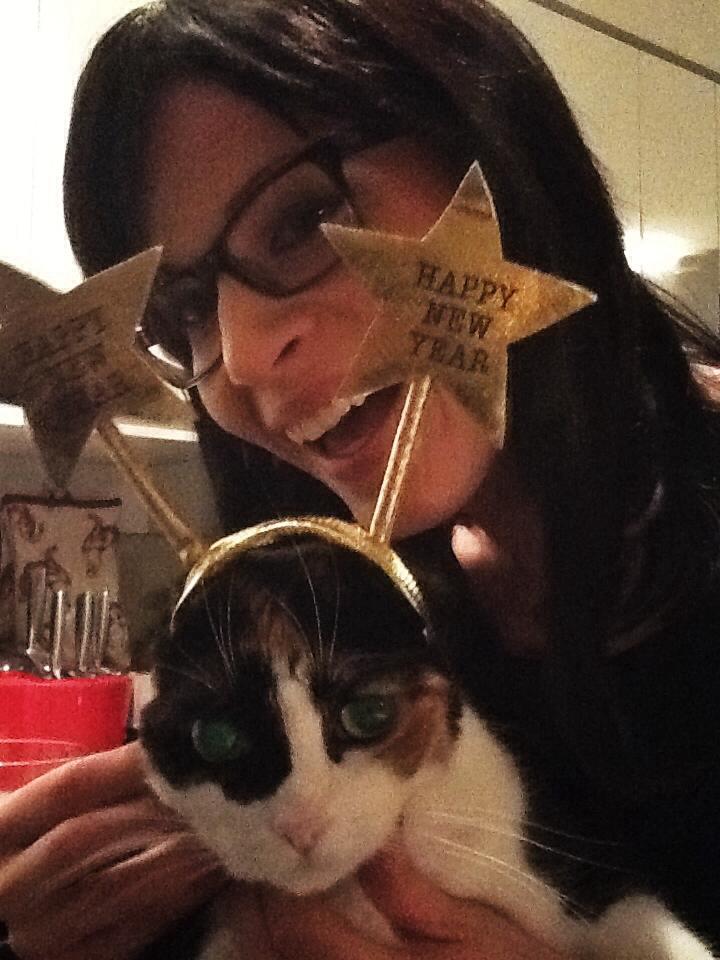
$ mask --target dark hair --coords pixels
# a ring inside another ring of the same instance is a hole
[[[588,765],[629,779],[642,768],[642,747],[628,740],[603,666],[607,641],[629,630],[677,631],[708,606],[718,587],[720,492],[720,432],[717,414],[692,380],[683,341],[709,362],[718,363],[720,347],[711,334],[702,334],[662,301],[627,267],[618,224],[603,182],[554,79],[532,48],[503,15],[482,0],[161,0],[126,16],[99,42],[77,89],[65,169],[66,217],[73,248],[85,272],[93,273],[139,250],[144,243],[141,225],[143,148],[157,93],[171,78],[208,77],[253,98],[294,123],[307,114],[346,121],[350,109],[358,128],[388,126],[423,137],[442,158],[480,161],[496,202],[507,258],[564,276],[597,292],[598,304],[512,350],[509,389],[509,442],[546,520],[555,655],[550,673],[556,700],[573,717],[572,734]],[[222,471],[226,490],[243,470],[224,455]],[[214,450],[248,449],[229,437]],[[228,511],[229,525],[258,517]],[[624,738],[625,752],[606,748]]]

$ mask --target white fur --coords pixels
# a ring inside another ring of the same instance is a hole
[[[449,894],[493,904],[518,921],[522,927],[552,946],[582,960],[712,960],[711,952],[654,898],[641,896],[627,897],[610,908],[593,924],[573,919],[564,911],[559,893],[535,874],[527,859],[522,839],[525,817],[525,792],[514,758],[493,737],[487,725],[465,707],[457,747],[447,764],[428,771],[418,790],[409,799],[404,819],[403,841],[417,866]]]
[[[457,746],[447,763],[426,770],[418,789],[409,800],[404,818],[403,841],[418,867],[448,892],[460,897],[476,899],[495,905],[517,919],[523,927],[559,947],[566,947],[574,943],[574,929],[562,908],[559,894],[531,870],[522,841],[525,812],[524,790],[516,765],[511,756],[492,735],[487,725],[466,707],[462,715]]]
[[[415,775],[405,779],[361,749],[347,751],[339,764],[333,763],[325,752],[320,717],[302,678],[277,665],[278,697],[291,747],[292,771],[273,796],[244,806],[224,798],[220,787],[209,783],[176,791],[154,772],[149,778],[160,798],[180,812],[236,878],[269,884],[299,895],[323,891],[354,923],[379,940],[392,940],[392,930],[351,878],[358,866],[373,856],[400,830],[403,842],[419,869],[450,894],[495,905],[540,939],[582,960],[712,960],[711,953],[656,901],[648,897],[627,897],[591,925],[571,919],[564,911],[560,894],[532,871],[522,842],[525,814],[524,788],[514,760],[477,716],[466,707],[461,717],[459,738],[447,762],[425,763]],[[238,951],[230,931],[220,923],[201,954],[201,960],[233,960]]]
[[[584,943],[583,960],[661,960],[713,960],[711,952],[654,898],[643,896],[630,896],[611,906],[597,922],[589,927]]]

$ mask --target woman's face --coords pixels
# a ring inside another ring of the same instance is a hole
[[[319,479],[341,496],[361,523],[369,522],[402,406],[404,387],[400,385],[373,395],[343,416],[333,400],[379,307],[356,276],[341,263],[300,292],[281,298],[265,295],[222,273],[218,280],[218,313],[216,333],[199,338],[195,345],[195,363],[200,369],[222,351],[223,365],[201,384],[201,396],[208,411],[224,429],[263,447]],[[146,168],[146,242],[164,245],[166,263],[179,268],[189,267],[211,248],[229,220],[235,199],[254,178],[306,147],[308,142],[250,99],[242,98],[211,82],[183,81],[170,86],[162,96],[150,137]],[[421,441],[407,481],[396,531],[402,537],[448,520],[465,505],[489,469],[495,453],[488,438],[463,406],[442,387],[433,390],[423,420]],[[414,141],[397,139],[348,156],[343,168],[364,226],[420,238],[444,210],[458,183]]]

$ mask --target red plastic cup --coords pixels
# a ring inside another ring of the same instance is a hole
[[[81,745],[85,754],[114,748],[125,742],[128,716],[132,693],[131,679],[128,675],[54,679],[45,679],[18,672],[0,673],[0,739],[60,741]]]
[[[84,745],[68,741],[37,738],[21,739],[0,739],[0,794],[11,792],[23,786],[32,780],[74,758],[85,755],[90,752]]]

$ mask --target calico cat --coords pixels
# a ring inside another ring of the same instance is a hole
[[[300,896],[324,890],[355,923],[379,939],[392,940],[395,934],[352,879],[355,870],[389,842],[400,840],[419,869],[451,894],[494,904],[539,938],[574,957],[596,960],[710,960],[712,954],[653,897],[624,894],[598,916],[579,914],[533,860],[529,830],[529,797],[524,772],[496,730],[469,702],[451,668],[447,644],[437,626],[425,621],[382,572],[352,550],[307,538],[298,538],[237,555],[229,566],[207,579],[180,605],[170,634],[157,649],[156,696],[143,713],[140,736],[149,760],[150,782],[161,799],[181,814],[236,878],[265,883]],[[218,914],[198,954],[202,960],[231,960],[239,948]]]

